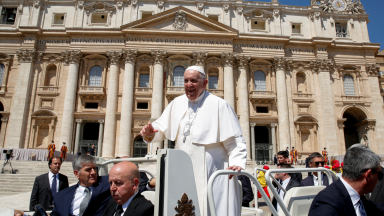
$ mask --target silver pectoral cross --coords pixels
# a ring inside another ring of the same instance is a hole
[[[186,139],[187,136],[190,135],[190,129],[189,129],[185,132],[184,133],[183,143],[185,143]]]

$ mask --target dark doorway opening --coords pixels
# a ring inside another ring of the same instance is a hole
[[[355,118],[355,117],[347,113],[344,113],[343,118],[344,118],[348,119],[344,122],[344,134],[346,149],[347,149],[354,144],[359,143],[359,139],[357,129],[358,128],[354,125],[358,123],[358,122]]]
[[[80,145],[80,150],[82,154],[87,154],[85,153],[90,152],[92,145],[94,145],[94,149],[95,149],[94,155],[97,155],[98,142],[99,132],[99,128],[100,124],[98,123],[85,122],[83,129],[83,136]]]
[[[255,156],[255,160],[258,161],[269,161],[271,160],[270,156],[271,146],[269,139],[269,131],[267,127],[268,126],[255,126],[255,151],[256,149]]]
[[[147,153],[148,144],[144,142],[142,137],[140,136],[137,138],[136,138],[134,142],[133,157],[144,157]]]

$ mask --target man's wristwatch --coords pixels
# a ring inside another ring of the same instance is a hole
[[[150,183],[153,178],[150,178],[147,182],[147,186],[151,188],[155,187],[153,186],[151,186]]]

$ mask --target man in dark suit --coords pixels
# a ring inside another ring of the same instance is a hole
[[[373,191],[370,198],[368,199],[376,203],[384,203],[384,179],[381,179],[376,185],[376,186]],[[384,168],[382,167],[381,166],[381,171],[383,174],[384,176]]]
[[[365,198],[364,194],[372,192],[378,181],[383,179],[383,173],[381,172],[380,161],[380,157],[370,150],[367,146],[360,144],[354,144],[347,151],[344,158],[344,170],[341,178],[323,190],[314,198],[309,211],[309,216],[318,216],[349,215],[354,216],[359,215],[363,216],[378,215],[384,215],[384,204],[377,204]]]
[[[300,185],[301,184],[289,176],[292,174],[288,173],[276,173],[275,176],[276,179],[280,180],[280,183],[285,190],[287,191],[294,187],[299,187]],[[275,197],[274,197],[272,201],[272,203],[276,210],[279,212],[281,208],[280,207]],[[280,168],[284,169],[289,168],[294,168],[289,164],[279,164],[277,168],[280,169]],[[282,200],[283,198],[284,200],[285,193],[283,190],[278,187],[277,190]],[[274,185],[277,187],[277,186],[275,183]]]
[[[135,164],[125,161],[114,165],[109,174],[110,192],[113,198],[108,204],[102,216],[149,216],[154,215],[154,205],[138,192],[139,186],[139,182],[140,174],[138,169]]]
[[[287,151],[279,151],[277,154],[278,164],[290,164],[289,159],[289,152]],[[296,181],[300,184],[302,180],[302,174],[300,173],[292,173],[290,176]]]
[[[29,206],[30,211],[35,211],[34,207],[38,204],[41,204],[45,210],[51,210],[53,205],[52,201],[54,196],[57,192],[69,187],[68,179],[65,175],[58,173],[61,167],[62,161],[60,157],[52,157],[48,163],[49,168],[49,172],[41,175],[35,178],[35,180],[32,191],[30,201],[30,208]],[[56,190],[51,190],[54,188]]]
[[[242,206],[246,207],[250,207],[249,203],[254,199],[254,194],[252,190],[251,182],[250,182],[249,178],[243,175],[239,175],[241,176],[238,176],[238,180],[241,181],[242,185],[243,197],[242,202]]]
[[[309,163],[309,158],[310,154],[309,154],[305,161],[306,168],[310,168]],[[311,172],[308,172],[308,176],[312,175],[311,174]]]
[[[316,152],[315,152],[311,154],[310,154],[308,158],[307,158],[309,162],[309,167],[312,168],[323,167],[325,162],[323,157],[320,153]],[[306,179],[302,180],[300,186],[317,186],[319,185],[318,180],[318,173],[316,172],[312,172],[314,173],[310,173]],[[328,178],[326,174],[322,174],[322,185],[328,186],[329,184]]]
[[[109,188],[108,176],[97,177],[96,158],[89,155],[80,155],[74,159],[73,163],[74,175],[78,178],[79,182],[77,184],[59,192],[54,199],[54,208],[50,216],[66,216],[70,215],[93,216],[101,216],[111,196]]]

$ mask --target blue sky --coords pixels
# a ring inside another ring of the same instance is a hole
[[[369,17],[370,22],[368,24],[368,29],[371,43],[379,43],[381,44],[381,48],[380,50],[384,49],[384,15],[383,17],[384,9],[384,0],[361,0],[362,3]],[[306,6],[310,5],[310,0],[279,0],[279,3],[283,5],[289,5]],[[257,1],[266,2],[271,2],[271,0],[259,0]]]

